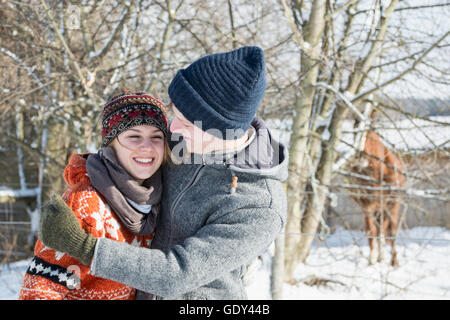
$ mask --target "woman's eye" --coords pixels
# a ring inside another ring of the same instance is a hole
[[[138,139],[142,137],[138,136],[132,135],[134,136],[128,136],[128,138],[134,139]]]

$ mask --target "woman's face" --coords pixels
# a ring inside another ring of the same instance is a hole
[[[144,125],[129,128],[117,136],[110,145],[114,150],[117,158],[122,167],[136,180],[140,183],[152,176],[160,167],[164,158],[165,146],[165,141],[163,132],[154,126]]]

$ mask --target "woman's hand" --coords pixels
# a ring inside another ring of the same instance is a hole
[[[66,204],[62,198],[58,196],[54,196],[51,200],[42,207],[41,211],[39,236],[41,241],[47,246],[58,251],[64,252],[80,260],[83,264],[88,265],[90,264],[94,254],[96,239],[91,235],[85,232],[80,226],[79,222],[70,208]]]

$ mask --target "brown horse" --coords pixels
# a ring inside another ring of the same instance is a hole
[[[366,232],[369,238],[370,254],[369,262],[372,264],[384,260],[384,245],[386,240],[391,243],[392,250],[391,265],[397,268],[398,264],[397,255],[395,247],[395,239],[397,235],[399,219],[399,213],[401,202],[401,198],[396,190],[390,190],[390,187],[402,187],[405,181],[405,176],[403,172],[403,166],[399,158],[390,150],[384,145],[379,135],[372,130],[368,130],[363,151],[359,153],[355,163],[351,168],[353,172],[359,174],[362,178],[352,178],[353,182],[362,186],[352,197],[359,206],[364,216]],[[375,112],[372,112],[371,118],[375,119]]]

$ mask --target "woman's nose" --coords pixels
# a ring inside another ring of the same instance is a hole
[[[145,139],[143,143],[139,146],[139,149],[144,150],[149,150],[153,149],[154,146],[152,140],[150,139]]]

